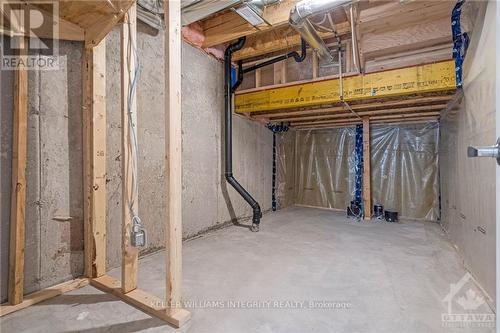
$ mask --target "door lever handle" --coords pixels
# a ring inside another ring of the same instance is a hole
[[[495,146],[487,146],[477,147],[469,146],[467,150],[467,156],[470,157],[492,157],[497,159],[497,164],[500,165],[500,138],[498,138]]]

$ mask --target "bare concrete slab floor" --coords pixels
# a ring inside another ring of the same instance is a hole
[[[184,246],[184,294],[193,315],[192,320],[177,332],[285,332],[494,332],[492,328],[443,328],[441,315],[448,312],[448,305],[443,300],[450,290],[450,284],[458,282],[466,273],[457,254],[437,224],[413,222],[394,224],[384,222],[360,223],[345,218],[342,214],[324,210],[293,207],[276,213],[265,214],[260,233],[253,233],[236,225],[187,242]],[[2,332],[175,332],[175,329],[89,286],[9,315],[1,320]],[[164,272],[164,252],[142,258],[140,265],[140,287],[159,296],[165,293]],[[475,295],[476,305],[480,303],[481,292],[470,280],[455,297],[452,307],[452,313],[466,313],[457,301],[470,289]],[[491,313],[491,309],[483,303],[473,313]],[[336,306],[341,308],[314,308],[312,301],[317,306]],[[110,274],[117,276],[119,269]]]

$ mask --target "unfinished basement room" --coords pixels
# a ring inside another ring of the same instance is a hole
[[[491,0],[0,0],[0,332],[5,333],[187,332],[198,333],[440,333],[499,332],[496,313],[499,294],[500,182],[500,50],[500,7]]]

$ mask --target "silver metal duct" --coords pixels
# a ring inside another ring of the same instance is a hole
[[[235,9],[238,14],[248,22],[254,26],[258,26],[264,23],[271,25],[264,17],[264,11],[265,7],[278,3],[281,0],[245,0],[242,5]]]
[[[202,19],[223,10],[234,6],[242,2],[242,0],[182,0],[182,6],[181,10],[182,18],[182,25],[184,26]]]
[[[181,5],[181,13],[182,25],[184,26],[202,19],[220,11],[234,6],[242,2],[242,0],[182,0]],[[137,14],[139,20],[158,30],[162,30],[162,22],[164,13],[163,0],[137,0],[138,8]],[[261,2],[266,0],[257,0]]]
[[[324,42],[312,25],[308,18],[314,15],[327,12],[352,2],[352,0],[303,0],[298,2],[295,7],[291,9],[289,20],[289,24],[293,27],[310,46],[317,51],[318,56],[322,59],[328,62],[333,62],[334,59]]]

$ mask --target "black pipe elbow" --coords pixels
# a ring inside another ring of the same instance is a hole
[[[305,40],[303,39],[301,39],[301,55],[299,55],[296,51],[295,54],[293,56],[295,61],[297,62],[301,62],[305,60],[306,56],[306,48],[307,44]]]
[[[246,40],[246,37],[240,37],[236,43],[231,44],[226,48],[224,56],[225,56],[225,60],[227,60],[231,61],[231,55],[236,51],[240,50],[243,46]]]
[[[256,207],[253,207],[253,214],[251,231],[256,232],[260,231],[259,230],[260,222],[261,217],[262,219],[262,214],[261,209],[258,203],[257,203]]]

